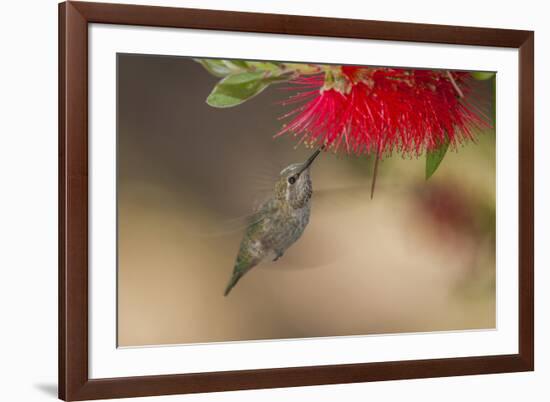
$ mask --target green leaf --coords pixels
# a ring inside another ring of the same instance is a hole
[[[223,62],[227,64],[233,71],[246,71],[248,68],[248,64],[246,61],[240,60],[233,59],[229,60],[223,60]]]
[[[194,59],[199,63],[211,74],[217,77],[224,77],[233,72],[230,65],[226,64],[224,60],[214,59]]]
[[[474,79],[479,80],[486,80],[492,78],[496,75],[495,72],[472,72],[471,74]]]
[[[275,75],[279,75],[283,73],[284,68],[280,63],[266,62],[260,62],[236,60],[216,59],[193,59],[202,65],[208,72],[217,77],[223,78],[231,74],[260,71],[269,72]]]
[[[273,77],[268,75],[263,71],[256,72],[247,72],[229,75],[217,83],[207,99],[207,103],[211,106],[221,108],[236,106],[257,95],[264,90],[267,86],[273,82],[286,80],[288,77],[277,76]]]
[[[426,168],[425,172],[426,180],[430,178],[435,172],[438,168],[442,161],[449,147],[449,142],[447,138],[444,143],[440,145],[440,147],[432,151],[427,151],[426,158]]]
[[[266,62],[262,62],[248,61],[247,63],[246,61],[247,68],[251,71],[267,71],[271,72],[275,74],[279,74],[282,72],[283,68],[280,63]]]
[[[281,63],[234,60],[206,59],[194,59],[199,63],[208,71],[215,76],[223,78],[214,88],[208,97],[207,102],[210,106],[222,108],[235,106],[257,95],[273,82],[288,80],[293,72],[287,70]]]
[[[325,66],[321,65],[314,64],[292,63],[283,63],[281,67],[287,70],[292,70],[297,72],[301,75],[306,75],[319,73],[323,70]]]

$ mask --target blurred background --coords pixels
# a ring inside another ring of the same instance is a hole
[[[245,276],[227,298],[223,296],[244,230],[244,219],[270,192],[279,172],[288,164],[305,160],[312,152],[288,136],[272,139],[283,123],[278,118],[288,110],[276,103],[292,94],[275,85],[240,106],[215,110],[204,102],[217,80],[190,58],[120,54],[118,64],[118,346],[146,345],[476,329],[495,328],[495,131],[481,133],[477,144],[470,143],[455,152],[449,152],[430,181],[424,179],[424,158],[406,159],[396,155],[380,163],[374,200],[369,199],[373,159],[323,154],[312,167],[313,193],[311,220],[303,235],[277,262],[261,264]],[[492,87],[484,81],[478,83],[477,96],[490,97]]]

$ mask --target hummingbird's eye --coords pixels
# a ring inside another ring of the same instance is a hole
[[[296,180],[295,176],[290,176],[292,177],[289,177],[288,181],[290,184],[294,184],[296,181]]]

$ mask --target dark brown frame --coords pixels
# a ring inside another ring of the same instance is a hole
[[[144,6],[74,2],[59,4],[59,398],[66,400],[78,400],[283,387],[494,373],[534,370],[534,287],[533,257],[534,165],[533,159],[534,117],[534,32],[527,31],[340,19]],[[102,379],[89,379],[88,371],[88,28],[88,23],[100,23],[319,36],[506,47],[519,49],[519,262],[519,354],[506,355],[320,366]]]

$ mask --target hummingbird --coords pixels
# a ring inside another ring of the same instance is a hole
[[[292,164],[281,170],[279,178],[275,184],[273,192],[268,200],[264,202],[252,216],[240,245],[239,251],[236,260],[231,278],[223,294],[227,296],[240,279],[251,269],[262,262],[270,260],[276,261],[283,256],[284,252],[301,237],[309,222],[311,205],[312,189],[312,183],[310,175],[310,167],[324,147],[319,147],[305,162]]]

